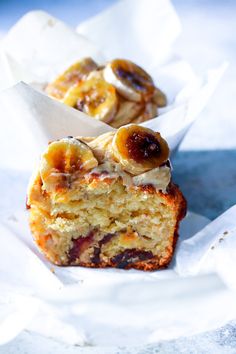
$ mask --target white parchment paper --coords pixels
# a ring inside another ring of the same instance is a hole
[[[226,212],[212,222],[205,228],[179,245],[177,249],[176,264],[176,269],[179,274],[184,276],[197,274],[202,271],[206,272],[217,271],[228,285],[230,287],[236,290],[236,206],[233,206]]]
[[[181,26],[180,21],[170,1],[166,0],[123,0],[118,2],[100,14],[78,25],[77,32],[97,43],[105,55],[109,59],[123,56],[128,59],[135,61],[149,70],[167,62],[170,58],[171,47],[174,41],[179,35],[181,31]]]
[[[235,295],[233,288],[221,272],[222,281],[216,274],[216,261],[212,245],[218,243],[226,226],[229,233],[235,228],[236,222],[227,223],[228,219],[236,216],[236,206],[212,223],[206,219],[195,214],[189,213],[181,226],[177,251],[170,267],[166,270],[147,273],[133,270],[127,271],[115,269],[98,270],[75,267],[62,267],[52,266],[38,251],[32,240],[28,227],[26,212],[17,212],[0,226],[0,234],[4,241],[0,256],[1,275],[0,279],[4,286],[4,305],[9,296],[9,302],[2,320],[3,324],[9,317],[9,312],[13,311],[14,316],[18,316],[18,327],[4,327],[0,334],[0,344],[19,333],[19,328],[25,328],[70,344],[87,345],[135,345],[139,337],[139,344],[150,343],[160,340],[174,338],[216,328],[236,316]],[[208,257],[208,267],[201,266],[194,275],[186,276],[193,263],[202,264],[197,260]],[[23,311],[19,311],[18,303],[28,299],[31,305],[27,310],[27,317],[23,317]],[[221,253],[225,258],[235,242],[232,237],[228,244],[219,243],[220,247],[225,246]],[[191,244],[191,240],[193,245],[197,244],[197,258],[192,247],[186,248],[186,243]],[[223,227],[219,233],[219,224]],[[208,226],[199,231],[204,225]]]
[[[8,74],[1,80],[0,87],[5,88],[21,80],[28,82],[46,82],[52,80],[56,74],[64,70],[67,66],[81,58],[90,56],[99,62],[104,59],[98,48],[83,36],[78,34],[71,28],[61,21],[42,11],[32,11],[21,18],[12,28],[3,39],[1,45],[0,67],[1,71],[6,70]]]
[[[110,131],[111,127],[57,101],[53,100],[24,83],[19,83],[14,86],[0,93],[0,114],[4,119],[8,123],[4,125],[4,129],[0,129],[0,135],[1,143],[7,153],[7,159],[5,155],[1,159],[2,167],[25,170],[31,170],[37,161],[41,152],[47,146],[48,142],[70,135],[75,136],[95,136]]]

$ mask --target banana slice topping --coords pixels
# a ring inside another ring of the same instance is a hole
[[[115,160],[119,162],[123,166],[124,170],[134,175],[138,175],[154,168],[158,167],[168,160],[169,154],[169,150],[167,142],[162,138],[160,134],[155,132],[150,129],[133,124],[129,125],[125,126],[118,129],[112,141],[112,150]]]
[[[59,100],[64,103],[112,126],[118,128],[126,124],[133,123],[137,124],[155,117],[158,115],[158,107],[166,107],[167,101],[165,94],[155,86],[151,77],[147,72],[137,65],[129,60],[119,59],[112,60],[105,65],[98,65],[90,58],[85,58],[72,65],[62,74],[47,86],[45,90],[49,96]]]
[[[156,87],[154,93],[152,101],[159,107],[165,107],[167,104],[167,100],[166,96],[161,90]]]
[[[129,100],[138,102],[145,101],[149,100],[152,96],[155,88],[152,79],[147,72],[140,67],[129,60],[115,59],[107,64],[104,68],[103,73],[105,80],[113,85],[122,96]]]
[[[117,97],[116,90],[113,86],[105,81],[101,78],[97,77],[91,77],[91,78],[77,84],[73,86],[68,90],[63,99],[62,102],[79,110],[95,118],[108,123],[113,119],[117,111],[118,101]]]
[[[85,173],[98,165],[98,162],[89,146],[82,142],[74,138],[66,138],[50,143],[46,151],[42,156],[40,166],[40,173],[43,184],[43,188],[48,192],[57,190],[58,189],[69,188],[79,175]]]
[[[46,90],[47,94],[54,98],[61,99],[63,98],[65,94],[71,86],[85,79],[88,74],[98,68],[97,64],[90,58],[85,58],[70,66],[67,70],[55,79],[52,83],[48,84],[48,85],[45,90]]]
[[[119,103],[118,110],[114,118],[110,123],[111,127],[118,128],[129,123],[138,116],[140,115],[145,106],[145,104],[137,102],[131,101],[126,100],[119,95]]]
[[[131,122],[132,123],[138,124],[148,120],[152,118],[157,117],[158,113],[157,107],[156,104],[155,104],[151,102],[147,102],[144,107],[144,108],[138,116],[134,118]]]

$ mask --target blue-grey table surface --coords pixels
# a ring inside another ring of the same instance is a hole
[[[236,40],[236,1],[200,0],[172,0],[183,24],[183,32],[175,45],[175,51],[188,60],[198,73],[218,65],[227,59],[229,67],[211,100],[185,138],[173,160],[174,172],[174,179],[180,186],[188,201],[189,209],[213,219],[231,206],[236,203]],[[92,353],[107,354],[120,353],[124,354],[181,353],[221,353],[236,353],[236,320],[217,330],[185,338],[153,344],[146,346],[138,346],[138,337],[136,348],[105,348],[97,350],[93,348],[82,348],[69,346],[35,335],[25,331],[12,341],[0,348],[0,354],[15,354],[32,353],[36,354],[47,353],[87,354]],[[33,9],[42,9],[74,26],[79,22],[95,14],[116,1],[112,0],[71,0],[67,1],[61,0],[26,0],[22,1],[12,0],[0,0],[0,35],[6,31],[26,12]],[[4,180],[10,172],[2,171],[0,182]],[[14,178],[24,181],[24,177],[14,172]],[[11,195],[14,199],[14,189]]]

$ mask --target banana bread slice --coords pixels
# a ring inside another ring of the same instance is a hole
[[[177,239],[179,223],[186,213],[186,202],[180,190],[171,180],[171,171],[168,159],[169,151],[167,143],[157,132],[132,124],[123,127],[114,132],[104,134],[96,138],[74,138],[70,137],[50,143],[46,150],[42,155],[38,170],[33,175],[30,182],[28,192],[29,223],[35,241],[39,248],[50,261],[58,265],[69,266],[102,267],[133,268],[147,270],[155,270],[167,266],[171,260]]]

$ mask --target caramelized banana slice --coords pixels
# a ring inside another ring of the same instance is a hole
[[[79,110],[84,112],[93,117],[104,122],[109,123],[113,118],[116,113],[118,103],[116,91],[114,87],[102,79],[93,77],[89,79],[71,87],[66,94],[62,102]]]
[[[108,156],[112,155],[111,152],[111,147],[112,141],[115,133],[114,131],[110,131],[112,132],[105,133],[93,139],[92,141],[88,142],[88,144],[91,148],[96,158],[99,162],[99,163],[103,163]]]
[[[155,89],[152,78],[140,67],[128,60],[116,59],[107,64],[104,69],[104,76],[105,80],[113,85],[122,96],[129,100],[139,102],[144,101],[148,101],[153,95],[154,89]]]
[[[104,80],[103,74],[103,70],[101,69],[98,70],[97,68],[97,70],[90,72],[87,77],[86,80],[89,80],[93,78],[94,79],[99,79]]]
[[[168,158],[169,154],[169,150],[167,142],[163,139],[159,133],[155,132],[150,129],[139,126],[134,124],[131,124],[126,126],[119,128],[114,137],[112,143],[112,150],[114,158],[120,163],[126,171],[134,175],[137,175],[152,169],[158,167],[164,163]]]
[[[131,122],[134,118],[138,116],[143,109],[144,105],[141,103],[132,101],[128,101],[119,96],[119,107],[117,113],[114,118],[110,123],[111,127],[118,128]]]
[[[98,66],[97,65],[91,58],[85,58],[81,60],[72,65],[62,74],[55,79],[52,83],[48,84],[48,85],[45,90],[48,95],[53,97],[57,99],[62,99],[70,87],[79,82],[82,80],[84,80],[87,75],[94,70],[96,70]]]
[[[158,107],[165,107],[167,104],[167,100],[166,96],[160,89],[156,88],[155,89],[152,100]]]
[[[133,119],[131,123],[139,124],[140,123],[148,120],[158,116],[157,105],[154,103],[150,102],[146,103],[146,104],[144,109],[139,116]]]
[[[82,142],[74,138],[66,138],[58,141],[52,142],[48,147],[46,151],[42,156],[40,166],[40,173],[43,183],[43,187],[48,191],[54,191],[60,188],[69,188],[75,179],[81,174],[85,172],[90,170],[98,165],[98,162],[94,156],[92,151],[89,146]]]

